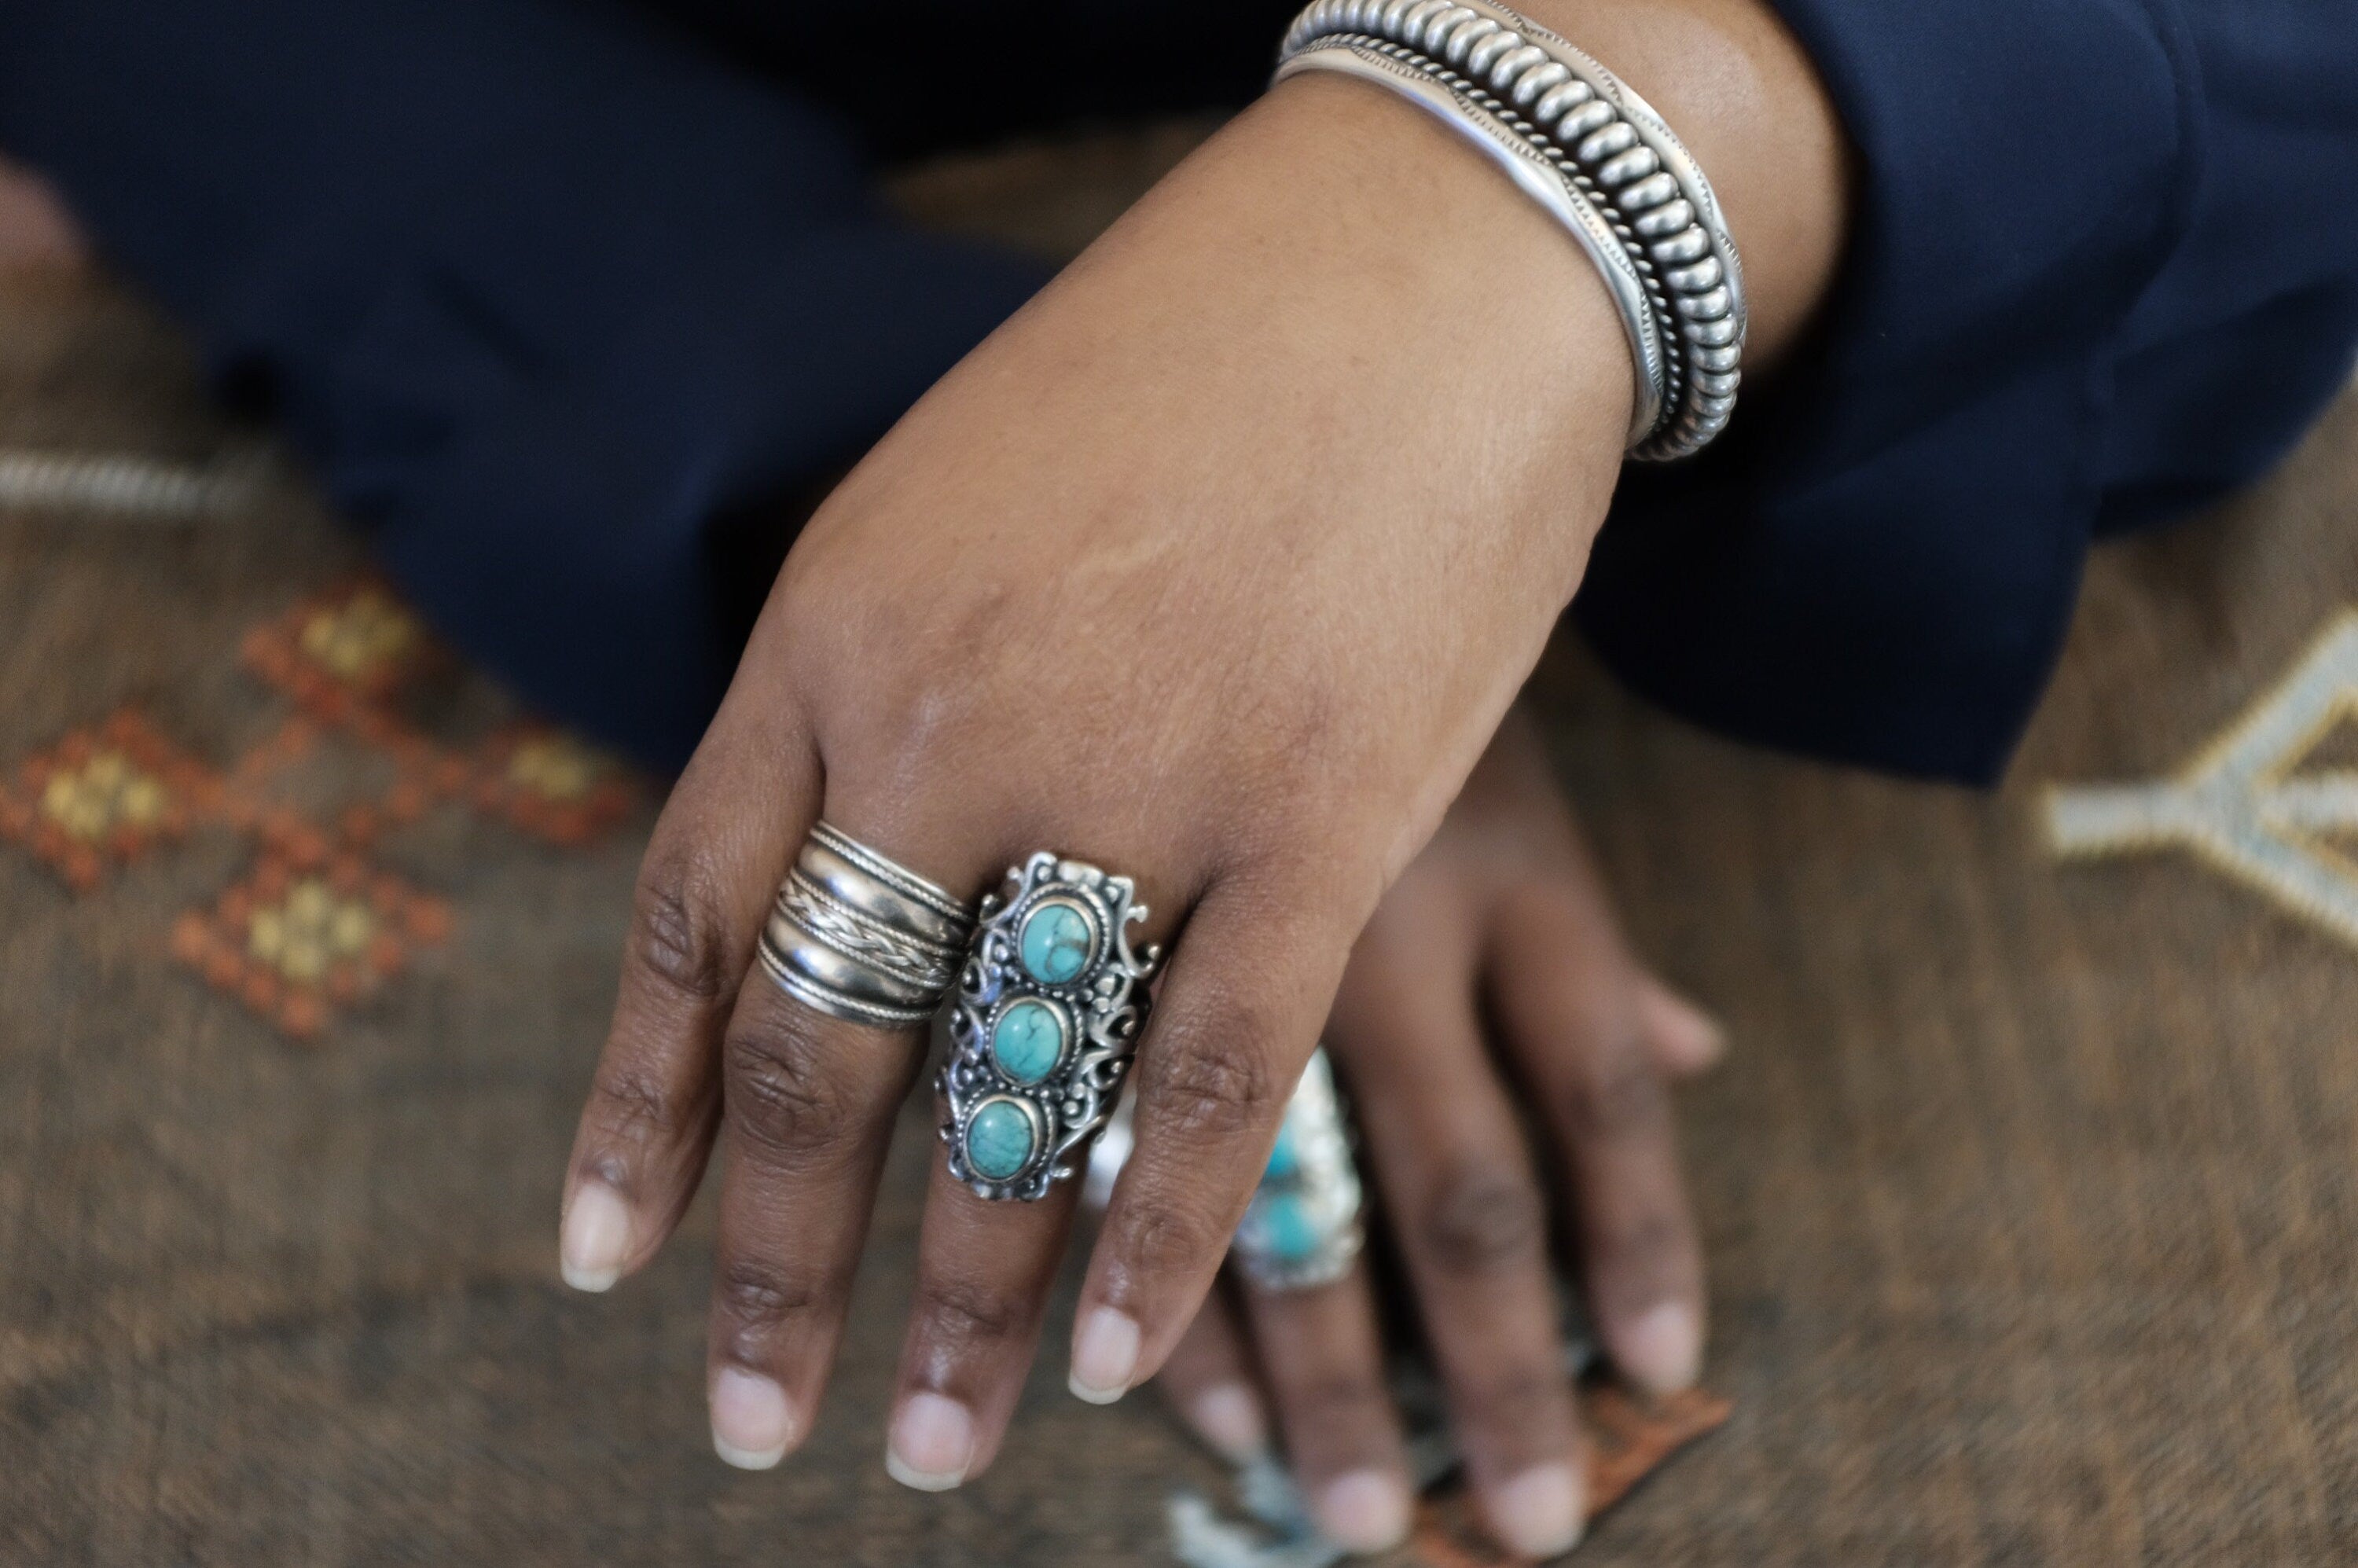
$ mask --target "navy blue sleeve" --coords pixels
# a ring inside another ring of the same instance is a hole
[[[1589,641],[1630,685],[1706,726],[1765,743],[1884,768],[1978,783],[2001,771],[2058,654],[2091,539],[2103,529],[2164,521],[2250,480],[2280,456],[2347,376],[2358,328],[2358,33],[2348,6],[2294,0],[1935,0],[1874,7],[1848,0],[1777,0],[1820,70],[1857,153],[1857,201],[1846,262],[1812,348],[1748,398],[1720,446],[1681,470],[1631,473],[1575,607]]]
[[[0,6],[0,146],[52,177],[109,256],[192,327],[224,388],[264,396],[341,506],[369,527],[383,558],[427,612],[541,703],[654,759],[676,762],[694,745],[734,662],[710,537],[714,519],[808,483],[851,458],[1038,286],[1043,267],[898,226],[875,207],[854,143],[834,119],[631,12],[554,0],[9,0]]]

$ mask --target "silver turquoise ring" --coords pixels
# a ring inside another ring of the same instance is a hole
[[[1338,1281],[1348,1272],[1363,1247],[1362,1189],[1351,1152],[1349,1132],[1325,1052],[1314,1051],[1290,1101],[1267,1167],[1233,1238],[1230,1254],[1248,1279],[1260,1289],[1280,1292],[1308,1289]]]
[[[976,924],[972,911],[950,892],[822,821],[811,830],[776,898],[759,946],[760,961],[777,984],[798,1001],[828,1016],[882,1028],[901,1029],[925,1023],[936,1015],[955,980]]]
[[[1075,1161],[1110,1118],[1149,1010],[1148,983],[1160,959],[1157,947],[1131,948],[1127,927],[1147,917],[1130,880],[1043,850],[1009,872],[1007,887],[982,901],[950,1016],[951,1054],[937,1081],[946,1106],[942,1129],[951,1175],[985,1198],[1034,1201],[1077,1169]]]

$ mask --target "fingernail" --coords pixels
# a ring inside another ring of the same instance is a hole
[[[1337,1544],[1356,1552],[1380,1552],[1398,1544],[1405,1537],[1409,1523],[1409,1498],[1399,1478],[1384,1471],[1365,1470],[1349,1473],[1329,1484],[1321,1495],[1318,1509],[1320,1530]]]
[[[739,1368],[723,1368],[714,1379],[709,1400],[710,1417],[715,1451],[723,1461],[743,1470],[767,1470],[781,1462],[795,1434],[794,1414],[784,1391],[773,1380]]]
[[[1516,1553],[1542,1560],[1567,1552],[1579,1541],[1585,1523],[1583,1488],[1579,1476],[1570,1465],[1558,1463],[1532,1466],[1488,1491],[1486,1499],[1488,1519],[1501,1543]]]
[[[903,1402],[893,1423],[886,1456],[887,1472],[901,1484],[921,1491],[936,1492],[960,1486],[972,1462],[974,1437],[972,1418],[962,1403],[930,1392],[912,1395]]]
[[[1618,1357],[1624,1371],[1647,1390],[1659,1394],[1681,1391],[1697,1380],[1701,1353],[1700,1329],[1696,1315],[1682,1303],[1666,1303],[1647,1310],[1623,1332]]]
[[[1231,1462],[1242,1464],[1262,1455],[1268,1447],[1267,1425],[1259,1399],[1245,1385],[1233,1383],[1215,1387],[1199,1395],[1188,1408],[1192,1422],[1206,1442]]]
[[[618,1280],[631,1247],[632,1214],[620,1195],[601,1182],[585,1181],[577,1191],[563,1221],[560,1246],[561,1272],[566,1284],[579,1291],[600,1293],[611,1289]]]
[[[1086,1401],[1102,1405],[1116,1402],[1128,1391],[1134,1379],[1141,1345],[1141,1331],[1135,1321],[1115,1309],[1098,1306],[1088,1314],[1076,1332],[1068,1384],[1071,1392]]]

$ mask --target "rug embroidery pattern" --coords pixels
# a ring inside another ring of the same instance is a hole
[[[452,803],[558,848],[589,845],[630,816],[644,792],[624,767],[574,738],[538,723],[511,724],[460,750],[440,745],[404,716],[399,701],[429,672],[450,662],[413,614],[384,584],[364,579],[304,601],[247,633],[240,646],[245,669],[285,698],[291,709],[276,730],[220,771],[176,745],[136,708],[69,733],[27,759],[0,785],[0,838],[26,849],[80,896],[98,892],[115,875],[209,827],[234,832],[252,847],[246,868],[228,888],[171,923],[165,946],[182,966],[294,1040],[312,1042],[406,971],[419,952],[446,942],[454,923],[449,904],[377,864],[371,854],[382,835]],[[288,805],[276,787],[296,767],[337,738],[355,747],[383,787],[352,786],[325,810]]]
[[[2285,676],[2175,774],[2151,783],[2056,788],[2047,801],[2046,826],[2050,847],[2058,857],[2082,858],[2181,848],[2290,913],[2358,947],[2358,864],[2332,840],[2358,838],[2358,770],[2301,767],[2336,726],[2358,719],[2358,610],[2336,617]]]

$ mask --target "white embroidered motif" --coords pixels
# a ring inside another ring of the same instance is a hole
[[[0,449],[0,508],[61,510],[170,521],[217,515],[241,507],[254,497],[265,477],[267,459],[255,454],[198,468],[130,454],[89,454]]]
[[[2139,784],[2054,788],[2047,800],[2046,824],[2050,849],[2060,857],[2088,857],[2173,848],[2188,849],[2216,869],[2353,946],[2358,946],[2358,862],[2328,841],[2342,835],[2358,842],[2358,769],[2295,771],[2338,722],[2358,719],[2358,610],[2336,616],[2289,674],[2171,777]]]

